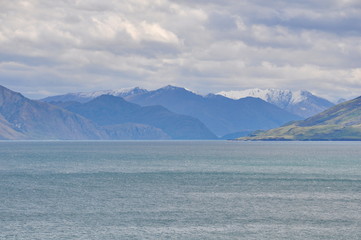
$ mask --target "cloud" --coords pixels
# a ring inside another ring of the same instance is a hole
[[[41,0],[2,1],[0,13],[0,83],[36,98],[42,97],[46,94],[137,86],[155,88],[170,84],[180,85],[202,93],[257,87],[262,88],[270,87],[295,89],[302,88],[332,99],[342,97],[347,98],[359,95],[361,78],[359,64],[361,60],[361,1],[353,0],[288,1],[284,0],[269,1],[259,0],[223,1],[207,0],[164,0],[148,1],[138,0],[126,1],[104,0],[51,1]]]

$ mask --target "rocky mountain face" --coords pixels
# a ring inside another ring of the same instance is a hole
[[[310,117],[323,111],[330,107],[334,106],[334,104],[327,100],[323,98],[318,97],[307,91],[295,91],[275,89],[259,89],[250,89],[239,91],[225,91],[217,93],[219,95],[234,99],[238,99],[248,97],[254,97],[259,98],[289,112],[304,118]]]
[[[307,119],[289,124],[282,127],[265,131],[256,132],[249,137],[242,138],[245,140],[361,140],[361,97],[357,98],[337,105],[321,113]]]
[[[22,133],[18,131],[13,128],[11,123],[9,123],[1,114],[0,116],[0,140],[11,140],[20,139],[24,139],[28,138]]]
[[[20,139],[67,139],[71,140],[90,139],[108,139],[106,132],[85,118],[53,105],[43,102],[31,100],[23,96],[19,93],[14,92],[0,85],[0,138],[13,140]]]
[[[142,124],[144,130],[144,125],[154,127],[153,134],[158,134],[161,138],[184,139],[216,139],[217,137],[201,122],[195,118],[179,114],[176,114],[161,106],[147,106],[143,107],[136,104],[125,101],[123,98],[110,95],[103,95],[85,103],[78,103],[74,102],[70,104],[66,104],[62,103],[68,110],[83,116],[106,128],[108,130],[115,130],[119,131],[119,127],[128,123]],[[139,124],[137,129],[140,129]]]

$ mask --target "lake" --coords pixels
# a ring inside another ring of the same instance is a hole
[[[361,142],[244,142],[222,141],[15,141],[0,141],[0,239],[103,239],[260,239],[361,239]]]

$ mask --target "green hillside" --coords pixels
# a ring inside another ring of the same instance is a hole
[[[241,138],[238,140],[361,140],[361,97],[359,97],[350,101],[339,104],[321,113],[302,121],[293,122],[284,126],[266,131],[258,131],[247,137]]]

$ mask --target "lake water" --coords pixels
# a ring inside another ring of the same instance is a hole
[[[218,141],[140,141],[88,142],[5,142],[0,142],[0,239],[82,239],[86,240],[129,239],[321,239],[361,239],[361,142],[240,142]]]

